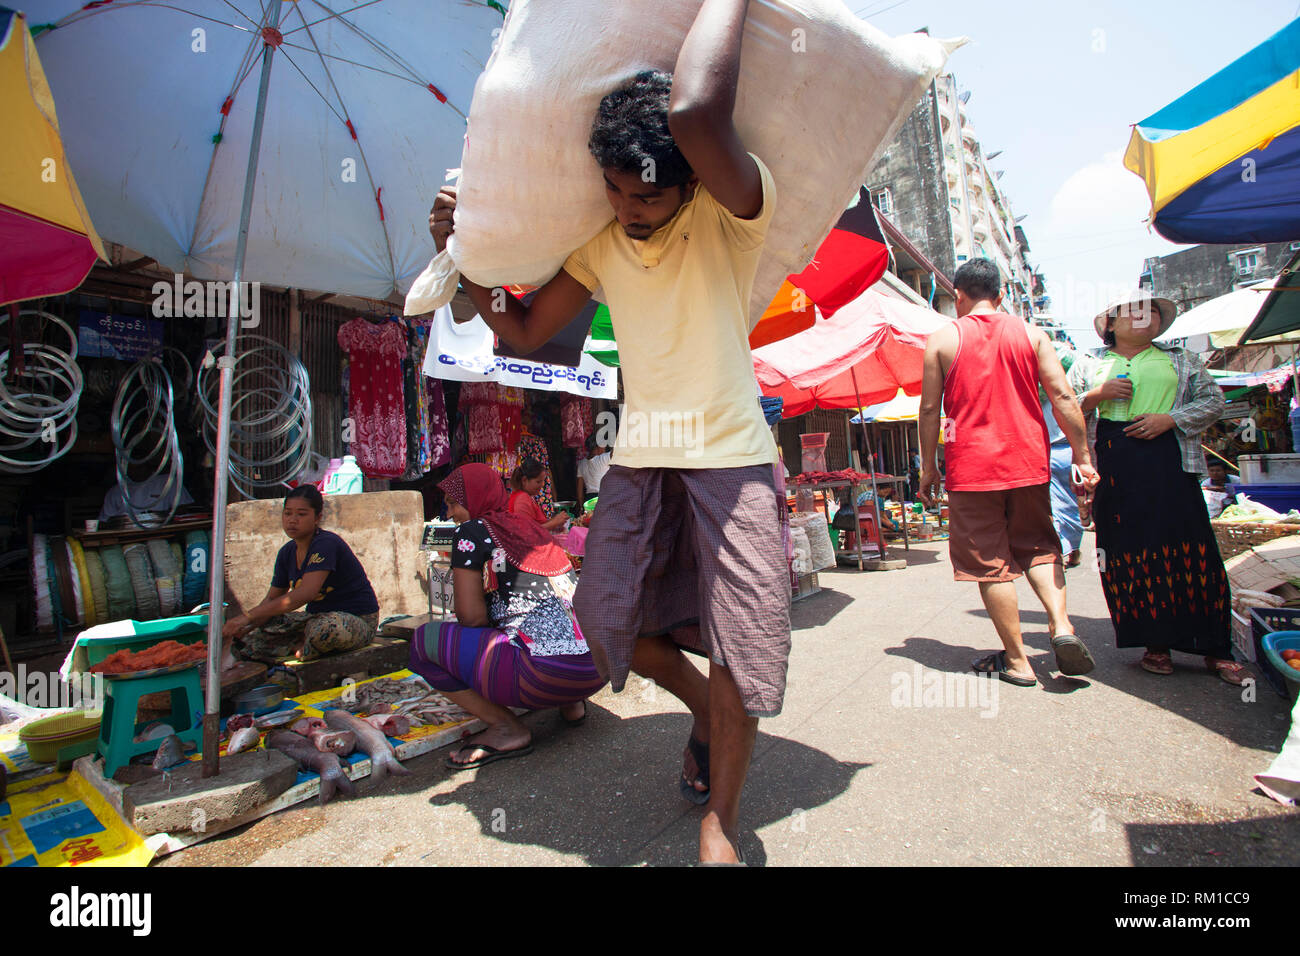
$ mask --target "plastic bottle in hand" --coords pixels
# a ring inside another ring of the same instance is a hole
[[[1129,421],[1130,399],[1115,399],[1111,401],[1112,407],[1112,412],[1116,420],[1125,422]],[[1115,378],[1127,381],[1130,379],[1127,373],[1121,373]]]

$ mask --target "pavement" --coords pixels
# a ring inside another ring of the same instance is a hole
[[[1174,676],[1153,676],[1138,668],[1139,650],[1117,650],[1087,536],[1084,564],[1068,572],[1070,615],[1099,666],[1083,679],[1055,673],[1044,611],[1021,581],[1022,622],[1040,684],[1030,690],[995,681],[973,684],[966,676],[971,660],[1000,646],[973,585],[953,582],[945,542],[913,546],[905,570],[863,574],[845,569],[821,573],[822,592],[795,604],[788,690],[782,715],[762,721],[742,804],[742,848],[750,865],[882,865],[1227,866],[1300,864],[1300,810],[1283,808],[1257,791],[1251,776],[1267,767],[1287,734],[1290,706],[1263,681],[1246,693],[1206,672],[1201,658],[1176,655]],[[568,729],[553,710],[527,716],[536,747],[533,755],[458,774],[444,768],[445,749],[407,762],[414,775],[375,786],[362,780],[358,799],[297,806],[159,861],[160,866],[283,865],[686,865],[695,859],[700,810],[680,799],[676,783],[691,719],[669,694],[633,677],[621,695],[604,689],[590,701],[585,725]]]

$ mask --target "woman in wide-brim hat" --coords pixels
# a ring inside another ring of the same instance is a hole
[[[1226,407],[1222,392],[1197,356],[1187,350],[1153,341],[1172,325],[1177,310],[1170,300],[1139,292],[1117,299],[1094,320],[1105,347],[1075,362],[1069,377],[1087,418],[1101,480],[1094,503],[1099,568],[1119,648],[1144,647],[1141,667],[1154,674],[1173,674],[1171,650],[1204,656],[1206,667],[1230,683],[1239,685],[1248,673],[1231,659],[1230,600],[1227,579],[1199,484],[1206,470],[1199,438]]]

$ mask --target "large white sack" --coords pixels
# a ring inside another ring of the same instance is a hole
[[[448,250],[460,272],[480,285],[540,284],[552,278],[568,256],[612,220],[600,170],[586,147],[599,100],[643,69],[671,70],[702,0],[513,0],[497,47],[475,86],[463,159],[455,229]],[[918,34],[892,39],[854,16],[840,0],[752,0],[745,29],[735,122],[744,143],[769,166],[777,183],[777,209],[754,285],[750,322],[757,321],[788,274],[802,271],[862,184],[878,149],[890,140],[960,41],[940,41]]]

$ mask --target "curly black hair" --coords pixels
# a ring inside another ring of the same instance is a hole
[[[600,166],[644,175],[648,169],[653,177],[645,179],[661,189],[684,185],[693,175],[693,170],[673,140],[668,124],[668,106],[673,77],[671,73],[660,71],[643,71],[601,100],[587,145]]]

